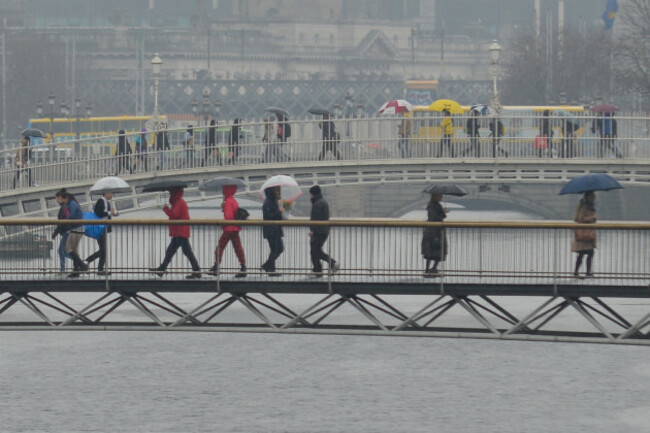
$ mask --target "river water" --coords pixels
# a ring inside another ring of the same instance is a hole
[[[514,342],[455,339],[178,332],[0,332],[0,432],[456,432],[650,432],[650,367],[647,348],[584,344]],[[530,215],[510,213],[491,217],[507,219],[531,219]],[[458,210],[457,219],[477,217]]]

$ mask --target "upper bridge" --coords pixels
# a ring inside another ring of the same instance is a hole
[[[505,135],[498,143],[490,137],[481,137],[478,142],[481,152],[479,158],[460,128],[452,143],[454,153],[441,146],[439,136],[420,135],[409,138],[409,153],[403,154],[396,128],[400,118],[369,118],[365,119],[337,119],[335,123],[342,136],[336,147],[342,159],[327,151],[321,159],[323,147],[317,120],[292,120],[294,134],[286,143],[253,141],[240,144],[235,159],[227,153],[233,149],[223,142],[206,149],[203,129],[195,133],[195,148],[183,148],[184,130],[169,131],[171,150],[156,151],[152,144],[146,153],[128,155],[120,158],[103,154],[96,138],[34,148],[27,168],[19,169],[8,163],[0,172],[0,217],[51,216],[59,209],[53,199],[55,191],[64,186],[75,193],[82,205],[90,203],[89,188],[98,178],[118,173],[132,185],[131,194],[120,194],[117,206],[128,210],[150,205],[152,200],[141,192],[141,187],[153,179],[173,178],[190,181],[189,200],[205,199],[206,195],[195,190],[200,180],[221,175],[240,177],[248,184],[243,193],[257,191],[267,176],[274,174],[290,174],[306,187],[316,183],[325,186],[333,186],[441,182],[453,182],[470,185],[503,184],[543,184],[559,186],[575,176],[586,173],[608,173],[627,186],[650,186],[650,152],[644,136],[639,136],[638,130],[647,123],[645,118],[631,118],[618,121],[626,125],[614,142],[605,144],[617,148],[617,153],[598,155],[600,140],[593,138],[575,140],[572,157],[559,158],[553,153],[540,154],[534,147],[534,138]],[[242,123],[241,127],[253,132],[265,127],[265,123]],[[13,158],[16,148],[4,152],[3,162]],[[562,139],[556,138],[557,146],[566,146]]]

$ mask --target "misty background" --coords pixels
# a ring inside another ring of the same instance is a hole
[[[615,26],[607,31],[601,16],[606,7],[607,0],[194,0],[182,2],[171,0],[1,0],[0,5],[3,79],[2,138],[13,140],[41,104],[43,117],[59,117],[68,108],[68,116],[147,115],[153,111],[153,83],[150,61],[157,52],[163,61],[160,88],[160,112],[165,115],[192,113],[193,102],[200,116],[223,119],[259,117],[268,105],[282,106],[298,117],[314,106],[329,108],[351,97],[354,114],[372,115],[384,101],[405,96],[406,80],[437,80],[435,97],[455,99],[464,105],[488,101],[491,93],[488,44],[496,38],[503,47],[500,74],[501,101],[505,105],[612,102],[627,110],[646,110],[648,88],[643,71],[648,62],[643,47],[625,46],[650,25],[650,19],[636,19],[650,0],[620,0]],[[53,94],[55,103],[47,103]]]

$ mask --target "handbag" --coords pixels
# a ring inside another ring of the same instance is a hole
[[[236,212],[234,216],[234,219],[237,220],[247,220],[250,214],[247,210],[241,207],[239,207]]]
[[[585,242],[594,242],[596,239],[596,231],[593,229],[575,229],[575,237],[576,241]]]

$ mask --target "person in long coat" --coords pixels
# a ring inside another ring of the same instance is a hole
[[[593,229],[576,229],[574,232],[574,240],[572,244],[572,251],[578,253],[575,265],[574,276],[579,277],[579,270],[585,256],[587,257],[586,264],[586,276],[589,277],[593,276],[592,263],[594,255],[594,251],[597,245],[596,231]],[[595,209],[595,203],[596,197],[594,191],[588,191],[580,201],[574,215],[574,221],[583,224],[589,224],[596,223],[597,219],[597,213]]]
[[[280,274],[276,272],[276,260],[281,255],[284,250],[282,226],[276,225],[265,225],[263,228],[263,236],[267,241],[270,248],[270,253],[266,261],[260,268],[270,276],[279,276]],[[266,198],[262,208],[264,221],[279,221],[283,219],[284,208],[278,204],[280,197],[280,186],[265,188],[264,193]]]
[[[126,134],[124,130],[118,130],[118,138],[116,148],[116,153],[118,165],[116,173],[116,177],[120,172],[123,169],[127,170],[132,175],[132,169],[130,163],[130,155],[132,154],[132,150]]]
[[[439,262],[445,261],[448,251],[448,247],[445,229],[438,227],[426,227],[424,230],[421,245],[421,252],[426,261],[425,273],[424,277],[434,277],[438,275],[437,269]],[[442,222],[446,217],[448,210],[441,205],[442,194],[431,194],[431,198],[427,206],[427,222]],[[434,264],[431,268],[430,265],[433,260]]]

